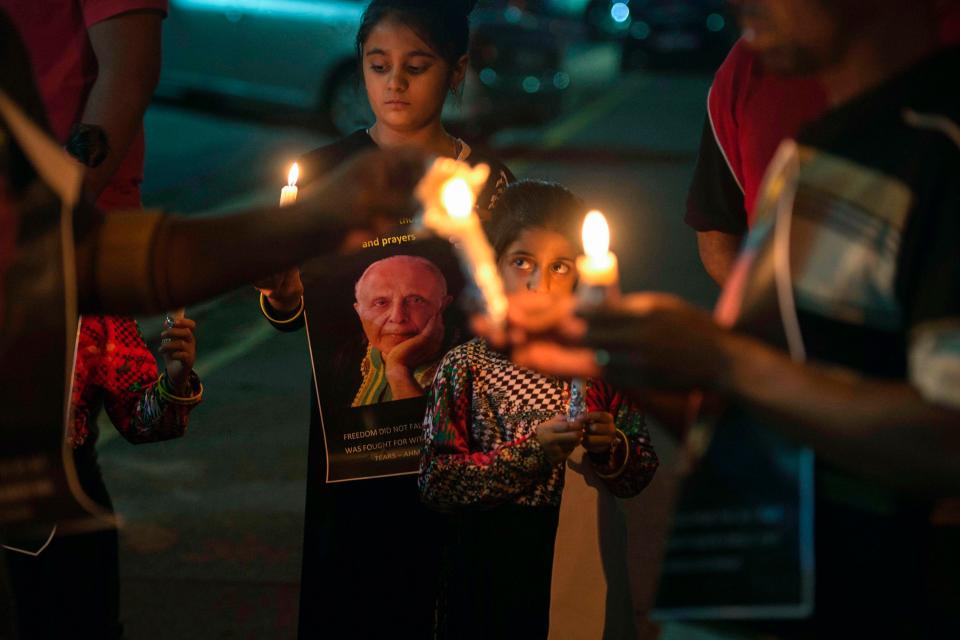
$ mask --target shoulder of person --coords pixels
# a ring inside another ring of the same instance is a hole
[[[599,378],[591,378],[588,380],[587,393],[587,398],[590,404],[597,410],[604,410],[609,411],[622,402],[623,396],[607,382]]]
[[[88,29],[92,26],[103,21],[136,11],[141,12],[155,12],[161,19],[166,18],[169,12],[169,0],[86,0],[80,3],[84,25]]]
[[[908,110],[920,114],[929,115],[928,119],[915,119],[905,116],[907,124],[915,128],[937,132],[952,142],[954,147],[960,147],[960,92],[943,90],[955,82],[957,70],[960,66],[960,46],[954,45],[943,48],[915,66],[914,69],[903,74],[905,87],[902,92]]]
[[[490,173],[485,186],[478,199],[479,209],[488,211],[493,208],[500,196],[509,184],[515,181],[515,177],[506,165],[486,152],[471,149],[471,153],[466,161],[473,166],[486,163],[490,168]],[[486,219],[482,213],[481,218]]]
[[[495,182],[502,177],[507,183],[515,181],[515,177],[508,167],[501,161],[485,151],[472,148],[470,156],[467,158],[467,162],[474,166],[482,163],[487,164],[490,168],[490,181]]]
[[[753,76],[757,65],[756,55],[745,45],[743,39],[738,39],[728,53],[726,57],[715,73],[709,96],[709,106],[713,109],[720,109],[727,108],[736,101],[738,94],[745,89]]]
[[[80,318],[78,345],[78,354],[82,354],[87,350],[92,348],[99,349],[100,345],[106,342],[108,330],[106,316],[84,315]]]
[[[790,113],[806,113],[812,111],[814,116],[826,109],[826,97],[819,82],[813,77],[785,77],[767,72],[756,53],[749,48],[742,38],[734,43],[727,56],[716,72],[708,94],[708,114],[715,127],[729,123],[743,126],[747,122],[738,122],[756,117],[756,111],[785,109]]]
[[[444,356],[440,365],[441,368],[452,367],[459,371],[472,370],[482,366],[490,357],[490,349],[484,340],[480,338],[474,338],[466,342],[458,345],[450,349]]]
[[[330,144],[320,147],[302,155],[296,160],[300,166],[300,184],[307,184],[321,177],[341,164],[354,155],[362,151],[375,148],[375,144],[365,130],[358,130],[353,133]]]
[[[954,169],[960,150],[960,93],[943,90],[952,82],[960,62],[960,47],[950,47],[936,52],[878,86],[830,110],[803,128],[797,138],[800,143],[853,161],[919,187],[936,183],[929,178],[941,171],[949,173]],[[872,137],[881,140],[888,153],[877,153],[863,141]]]

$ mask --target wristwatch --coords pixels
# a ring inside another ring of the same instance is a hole
[[[100,126],[78,123],[71,128],[65,147],[66,151],[84,165],[93,168],[99,166],[109,154],[110,150],[108,139],[106,133]]]

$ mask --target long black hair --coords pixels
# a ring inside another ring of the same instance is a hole
[[[498,260],[511,244],[527,229],[540,228],[559,233],[575,247],[579,246],[579,234],[586,207],[584,201],[560,184],[537,180],[522,180],[509,185],[498,198],[491,212],[491,219],[487,229]]]
[[[365,11],[356,38],[356,50],[358,61],[362,64],[364,46],[372,30],[384,20],[391,20],[408,27],[446,61],[452,69],[469,48],[469,16],[478,0],[372,0]]]

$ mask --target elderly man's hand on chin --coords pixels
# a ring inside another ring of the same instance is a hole
[[[397,345],[384,356],[387,377],[394,399],[417,397],[423,395],[423,390],[414,378],[414,372],[418,366],[436,359],[440,355],[445,329],[441,311],[435,314],[417,335]]]

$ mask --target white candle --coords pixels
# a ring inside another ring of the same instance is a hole
[[[417,195],[424,207],[422,225],[437,234],[448,238],[454,242],[464,268],[476,284],[483,299],[488,317],[495,326],[503,326],[506,319],[508,303],[496,264],[496,256],[486,237],[479,218],[474,210],[477,197],[485,185],[489,174],[489,166],[481,164],[473,168],[466,164],[447,158],[437,158],[418,186]]]
[[[578,257],[577,264],[579,282],[577,290],[578,306],[579,310],[589,310],[597,308],[619,296],[618,262],[616,256],[609,250],[610,238],[609,227],[603,214],[595,210],[589,212],[585,217],[582,229],[582,238],[585,255]],[[570,400],[567,417],[571,422],[585,412],[586,381],[581,378],[575,378],[571,381]]]
[[[281,207],[290,205],[296,202],[298,194],[298,189],[296,185],[299,177],[299,167],[297,163],[293,163],[288,173],[288,185],[282,188],[279,206]]]
[[[616,255],[609,250],[610,238],[609,227],[604,216],[601,212],[595,210],[589,212],[585,217],[582,228],[582,240],[585,254],[577,259],[577,266],[579,279],[578,292],[581,302],[594,307],[596,303],[581,298],[592,288],[601,288],[605,298],[609,288],[616,288],[618,281],[618,263]]]

